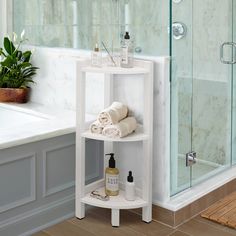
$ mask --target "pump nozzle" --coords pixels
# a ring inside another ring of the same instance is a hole
[[[115,164],[114,153],[109,153],[104,155],[108,156],[109,155],[110,156],[109,163],[109,168],[115,168]]]
[[[125,39],[130,39],[130,37],[129,32],[126,32],[124,38]]]
[[[114,158],[114,153],[109,153],[104,155],[112,157]]]
[[[129,182],[133,182],[133,180],[132,171],[129,171],[129,176],[128,174],[127,181]]]

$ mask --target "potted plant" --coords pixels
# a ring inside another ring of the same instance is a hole
[[[24,103],[28,101],[30,87],[29,89],[29,84],[33,82],[32,77],[35,75],[38,68],[33,66],[30,62],[32,52],[28,50],[26,51],[21,51],[20,48],[21,44],[25,41],[24,36],[24,32],[21,33],[21,39],[17,45],[13,43],[15,43],[17,38],[16,34],[13,34],[13,41],[8,37],[4,37],[3,48],[0,48],[0,102],[13,102]]]

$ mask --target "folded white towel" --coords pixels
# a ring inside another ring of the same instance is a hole
[[[129,117],[120,121],[118,124],[112,125],[107,126],[103,128],[102,134],[108,137],[113,138],[121,138],[126,136],[132,133],[137,127],[137,123],[135,118],[133,117]]]
[[[113,102],[111,106],[103,110],[98,116],[98,121],[104,126],[113,124],[117,124],[118,122],[126,117],[127,117],[128,111],[128,107],[119,102]]]
[[[91,133],[100,134],[102,133],[104,127],[100,122],[96,120],[97,121],[93,122],[90,126],[90,129]]]

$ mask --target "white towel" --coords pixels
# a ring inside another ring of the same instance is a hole
[[[128,111],[128,107],[119,102],[113,102],[111,106],[103,110],[98,116],[98,121],[104,126],[108,125],[117,124],[118,122],[126,117],[127,117]]]
[[[96,120],[97,121],[93,122],[90,126],[90,129],[91,133],[100,134],[102,133],[104,127],[103,124],[102,126],[100,122]]]
[[[117,124],[113,125],[111,125],[104,127],[102,134],[108,137],[113,138],[121,138],[126,136],[132,133],[137,127],[137,123],[135,118],[133,117],[129,117],[122,120]]]

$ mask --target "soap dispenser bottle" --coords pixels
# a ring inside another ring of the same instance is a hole
[[[124,36],[124,38],[121,42],[121,55],[120,66],[124,68],[132,68],[133,66],[133,46],[132,42],[130,38],[129,32],[126,32]]]
[[[128,174],[127,181],[125,187],[125,196],[126,200],[130,201],[134,201],[135,199],[135,186],[132,174],[132,171],[129,171],[129,176]]]
[[[105,191],[106,195],[111,196],[117,196],[119,193],[119,170],[114,166],[116,166],[115,164],[114,153],[108,153],[110,154],[105,154],[110,156],[109,162],[109,166],[106,168],[105,173]]]

